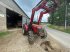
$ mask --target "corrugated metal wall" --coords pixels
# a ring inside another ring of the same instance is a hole
[[[0,0],[1,4],[5,7],[10,9],[20,14],[24,15],[24,14],[21,10],[15,3],[13,0]]]

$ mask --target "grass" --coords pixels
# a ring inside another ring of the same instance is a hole
[[[70,34],[70,26],[68,26],[66,30],[64,27],[65,26],[58,26],[49,24],[48,27],[58,30],[65,32]]]
[[[9,32],[7,31],[5,32],[0,32],[0,37],[3,37],[9,34]]]

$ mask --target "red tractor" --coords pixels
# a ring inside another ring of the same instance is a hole
[[[39,37],[44,38],[48,35],[46,35],[43,28],[40,24],[43,14],[49,13],[53,12],[56,8],[58,3],[56,0],[41,0],[41,3],[40,1],[39,5],[32,9],[32,13],[31,17],[30,22],[29,24],[25,23],[23,26],[24,30],[24,35],[28,35],[28,39],[30,44],[33,44],[35,39],[36,39],[37,36],[41,36]],[[36,23],[33,22],[35,11],[38,11],[39,9],[43,9],[45,10],[41,11],[38,22]]]

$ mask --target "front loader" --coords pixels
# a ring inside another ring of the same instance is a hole
[[[28,40],[30,44],[33,44],[34,42],[37,38],[37,37],[46,38],[47,36],[48,35],[44,33],[46,32],[43,30],[45,30],[41,24],[40,26],[40,24],[43,14],[50,13],[54,11],[56,9],[58,2],[55,1],[57,0],[42,0],[40,4],[34,8],[32,10],[32,14],[30,19],[30,23],[29,24],[25,23],[23,26],[24,30],[24,35],[27,35],[28,36]],[[34,18],[35,11],[39,11],[37,10],[42,9],[44,10],[40,12],[40,16],[39,17],[38,22],[35,23],[33,22]]]

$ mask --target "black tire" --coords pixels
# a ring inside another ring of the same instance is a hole
[[[34,44],[34,35],[32,31],[29,31],[28,40],[29,44]]]
[[[28,31],[26,31],[26,29],[24,25],[23,26],[24,31],[23,35],[28,35]]]
[[[24,35],[26,35],[25,30],[23,34]]]
[[[43,36],[41,36],[41,39],[45,39],[47,36],[47,34],[43,28],[41,31],[43,34]]]
[[[27,30],[26,32],[25,29],[23,35],[28,35],[29,34]]]
[[[41,35],[41,39],[44,39],[48,36],[46,35],[42,36]]]

